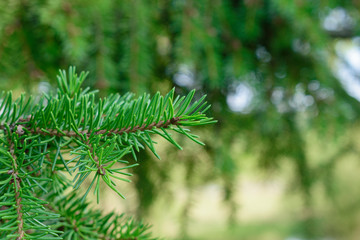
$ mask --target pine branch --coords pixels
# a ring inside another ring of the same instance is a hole
[[[122,174],[129,175],[111,167],[117,162],[128,163],[115,158],[130,153],[136,158],[135,151],[140,151],[145,145],[159,158],[150,134],[156,134],[161,136],[177,147],[181,149],[168,130],[172,130],[186,136],[195,142],[203,145],[196,135],[191,134],[188,129],[184,129],[180,126],[192,126],[208,124],[215,122],[212,118],[208,118],[204,113],[209,107],[203,97],[197,101],[191,104],[195,91],[191,91],[186,97],[178,97],[174,100],[174,89],[164,97],[157,93],[152,99],[146,94],[135,100],[131,94],[121,96],[117,94],[111,95],[107,98],[95,102],[95,92],[87,93],[88,89],[82,90],[80,86],[86,74],[82,73],[78,78],[72,67],[68,76],[62,71],[58,80],[60,88],[56,96],[44,96],[38,104],[28,104],[33,112],[29,115],[20,114],[17,110],[17,101],[13,103],[8,95],[3,111],[14,113],[5,116],[0,128],[4,128],[4,124],[11,124],[17,127],[18,131],[34,136],[42,136],[44,143],[53,142],[55,138],[68,138],[67,148],[76,150],[70,153],[78,156],[78,161],[72,169],[68,168],[69,163],[63,160],[60,143],[54,143],[57,150],[57,155],[62,159],[64,167],[71,173],[77,170],[75,189],[79,188],[81,184],[92,171],[96,173],[92,183],[96,182],[95,189],[99,188],[99,178],[102,178],[105,183],[122,197],[124,197],[115,187],[114,178],[119,180],[130,181],[117,175]],[[52,167],[54,171],[56,158]],[[113,149],[111,154],[109,149],[105,147]],[[137,165],[133,163],[132,167]]]
[[[75,68],[70,68],[68,76],[63,70],[58,77],[59,88],[56,95],[44,95],[38,101],[24,95],[13,101],[11,92],[0,94],[0,138],[0,204],[5,207],[0,208],[0,237],[7,239],[26,239],[30,238],[49,239],[107,239],[112,240],[119,239],[151,239],[147,233],[148,226],[129,220],[124,221],[123,216],[108,215],[103,218],[99,212],[87,210],[86,197],[92,188],[99,202],[101,180],[124,199],[116,184],[117,180],[129,182],[130,180],[122,176],[132,176],[126,170],[140,164],[122,160],[125,155],[132,154],[136,160],[136,152],[147,147],[159,158],[151,135],[159,135],[181,150],[181,147],[174,139],[170,131],[177,132],[200,144],[198,137],[183,127],[203,125],[216,122],[204,114],[210,106],[204,101],[205,97],[193,102],[195,91],[191,91],[186,97],[174,97],[174,89],[164,96],[157,93],[151,98],[146,94],[136,99],[132,94],[121,95],[116,94],[97,100],[95,91],[90,92],[88,88],[83,90],[80,86],[87,74],[82,73],[78,76],[75,72]],[[92,176],[91,182],[83,196],[79,199],[76,191],[68,198],[63,196],[65,188],[72,187],[77,190],[89,176]],[[75,173],[74,182],[69,182],[62,172]],[[58,208],[47,201],[55,202],[61,206],[60,198],[67,203]],[[64,234],[59,238],[60,230],[64,230]],[[84,221],[91,218],[91,222],[85,224]],[[73,205],[65,205],[73,201]]]

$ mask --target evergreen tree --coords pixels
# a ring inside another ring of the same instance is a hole
[[[334,74],[336,67],[333,63],[339,56],[334,47],[339,41],[352,41],[359,33],[359,3],[355,1],[330,0],[326,1],[244,0],[167,0],[149,1],[145,0],[123,1],[118,0],[86,1],[82,0],[46,1],[5,0],[0,2],[0,79],[2,88],[11,89],[20,84],[29,92],[39,80],[51,80],[58,67],[74,64],[83,69],[90,69],[94,73],[86,83],[102,90],[101,95],[114,90],[124,93],[130,90],[135,93],[160,91],[167,92],[175,85],[178,94],[186,93],[195,88],[208,94],[208,99],[212,104],[211,114],[220,122],[213,131],[206,131],[206,154],[210,173],[203,173],[203,181],[221,179],[223,186],[224,200],[229,204],[229,221],[234,223],[237,207],[234,196],[237,190],[235,186],[236,178],[241,170],[239,156],[232,153],[241,147],[241,153],[250,153],[255,156],[259,168],[272,171],[281,169],[286,160],[292,167],[292,188],[303,196],[305,212],[311,212],[313,186],[318,182],[326,188],[326,199],[333,199],[337,197],[333,189],[337,179],[334,173],[337,159],[346,154],[355,151],[352,146],[357,142],[338,143],[339,153],[326,155],[320,162],[307,152],[310,145],[306,136],[309,132],[315,133],[317,139],[326,139],[327,147],[346,131],[357,125],[360,111],[358,101],[351,96]],[[152,162],[134,170],[139,176],[136,181],[141,213],[145,213],[160,191],[167,190],[164,186],[153,182],[164,182],[170,169],[175,167],[171,163],[159,165]],[[233,108],[236,95],[246,92],[250,97],[246,106]],[[183,162],[188,170],[187,176],[192,176],[191,171],[200,163],[191,158]],[[189,189],[193,188],[194,181],[187,179]],[[183,213],[190,212],[189,207],[185,207]],[[302,219],[316,214],[306,214]],[[337,12],[337,17],[330,17]]]
[[[124,199],[118,185],[120,181],[130,181],[127,177],[132,175],[125,170],[139,165],[137,163],[124,160],[124,156],[131,154],[136,160],[136,152],[147,147],[158,157],[151,135],[159,135],[181,150],[183,148],[175,141],[171,132],[176,132],[185,136],[197,143],[203,144],[187,127],[214,123],[215,121],[204,114],[210,107],[205,100],[205,96],[197,101],[192,101],[195,91],[191,91],[187,96],[174,98],[174,89],[164,96],[157,93],[151,98],[147,93],[137,99],[131,94],[122,95],[116,94],[98,99],[95,91],[90,91],[88,87],[82,90],[81,85],[87,74],[83,72],[78,76],[71,66],[69,72],[61,71],[57,79],[59,88],[55,94],[45,94],[40,98],[22,95],[14,101],[11,92],[1,94],[0,121],[0,239],[7,239],[124,239],[153,239],[148,231],[149,226],[124,216],[112,213],[105,215],[91,208],[85,198],[93,190],[99,204],[100,182],[104,183]],[[83,195],[78,190],[89,177],[91,183]],[[69,188],[75,189],[67,194]],[[70,174],[72,179],[65,174]]]

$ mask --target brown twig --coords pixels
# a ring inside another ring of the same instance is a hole
[[[125,133],[133,133],[139,130],[141,131],[150,130],[156,127],[157,128],[167,128],[171,125],[178,125],[178,123],[180,119],[179,117],[174,117],[166,121],[159,121],[158,123],[154,122],[150,124],[144,124],[140,126],[138,125],[134,127],[128,126],[130,127],[124,127],[120,129],[111,129],[107,130],[107,129],[93,131],[96,135],[105,134],[109,136],[113,134],[120,135],[124,134]],[[77,132],[69,130],[62,130],[60,131],[56,129],[43,129],[39,127],[35,128],[35,129],[28,127],[24,124],[25,125],[18,125],[18,129],[23,130],[25,129],[33,134],[47,135],[54,136],[61,136],[74,137],[79,135],[78,133],[82,135],[86,134],[84,135],[90,136],[92,132],[88,130],[79,130],[77,134]]]
[[[15,239],[17,240],[21,240],[25,238],[24,237],[25,232],[23,228],[24,223],[22,209],[22,199],[20,195],[20,191],[21,187],[20,182],[21,184],[21,180],[18,176],[18,173],[17,168],[18,170],[17,161],[16,163],[17,158],[15,154],[14,143],[9,138],[10,143],[10,147],[9,151],[13,159],[14,159],[13,164],[13,170],[8,171],[9,174],[12,174],[13,178],[15,191],[16,209],[17,213],[18,231],[19,236]]]

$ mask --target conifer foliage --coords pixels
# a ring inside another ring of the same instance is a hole
[[[150,235],[147,225],[122,215],[110,214],[104,215],[98,210],[91,209],[86,198],[90,192],[94,192],[99,203],[100,183],[104,183],[124,199],[117,181],[129,181],[127,169],[137,166],[136,152],[147,147],[158,157],[152,136],[159,135],[181,150],[181,146],[174,140],[172,133],[179,133],[202,145],[198,137],[190,132],[187,127],[214,123],[216,121],[204,115],[210,106],[205,100],[205,96],[193,102],[194,90],[185,97],[174,97],[174,89],[164,96],[157,93],[151,98],[147,93],[137,99],[129,93],[122,96],[114,94],[102,99],[97,97],[96,92],[80,88],[87,74],[82,72],[79,76],[71,66],[69,72],[59,71],[57,92],[37,98],[23,94],[18,99],[14,100],[11,92],[1,93],[0,100],[0,239],[153,239]],[[87,178],[90,184],[84,194],[77,191]],[[124,160],[124,156],[129,154],[135,159],[133,163]],[[66,194],[69,187],[74,189],[70,194]]]

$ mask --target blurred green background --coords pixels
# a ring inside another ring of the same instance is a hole
[[[205,149],[189,141],[179,139],[186,149],[180,152],[159,138],[158,143],[161,160],[157,160],[148,151],[141,153],[142,164],[134,170],[133,184],[121,185],[128,200],[122,200],[105,190],[100,208],[130,213],[153,224],[154,235],[170,239],[247,239],[251,240],[360,239],[360,161],[359,119],[360,115],[360,2],[355,0],[296,0],[292,1],[282,0],[101,0],[0,0],[0,89],[37,94],[49,91],[55,86],[55,77],[59,68],[66,69],[73,64],[80,70],[91,71],[85,85],[100,89],[102,97],[111,92],[166,92],[175,86],[177,94],[185,94],[192,89],[198,89],[196,99],[207,93],[212,108],[208,114],[220,121],[213,126],[193,130],[200,135],[206,144]]]

